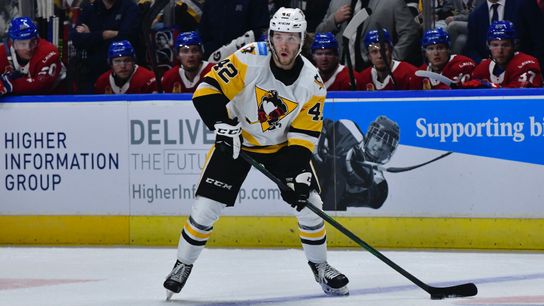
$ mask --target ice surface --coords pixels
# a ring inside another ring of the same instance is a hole
[[[428,294],[372,255],[363,250],[329,250],[328,262],[349,277],[350,297],[329,297],[324,295],[319,285],[315,282],[301,250],[289,249],[205,249],[198,260],[184,289],[167,303],[162,282],[173,266],[176,254],[176,248],[91,248],[0,247],[0,306],[32,305],[71,306],[84,306],[225,305],[353,305],[361,306],[402,305],[544,305],[544,253],[494,252],[384,251],[385,255],[422,281],[434,286],[444,286],[470,282],[476,283],[480,292],[476,297],[439,300],[431,300]]]

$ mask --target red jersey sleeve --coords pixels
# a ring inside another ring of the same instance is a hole
[[[174,93],[172,92],[178,93],[180,92],[178,88],[177,89],[176,87],[177,91],[174,90],[174,84],[176,81],[179,82],[181,81],[179,77],[179,66],[175,66],[165,72],[162,78],[161,82],[162,88],[165,93]],[[180,86],[175,86],[178,87]]]
[[[471,75],[471,79],[480,80],[485,80],[489,81],[490,78],[489,73],[489,68],[490,60],[488,59],[484,59],[475,67]]]
[[[99,77],[96,81],[94,86],[95,94],[111,94],[112,92],[111,85],[110,87],[109,80],[109,75],[111,74],[111,70],[106,72],[99,76]]]
[[[359,90],[367,91],[371,90],[375,90],[375,87],[372,82],[371,73],[371,67],[368,67],[361,72],[356,75],[356,89]]]

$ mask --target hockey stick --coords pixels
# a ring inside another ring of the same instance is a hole
[[[309,202],[305,205],[307,207],[331,225],[372,254],[411,281],[419,287],[431,295],[431,299],[438,299],[473,296],[477,294],[477,287],[472,283],[468,283],[460,285],[445,287],[433,287],[423,282],[402,268],[354,234],[339,223],[323,211]],[[293,191],[285,183],[270,172],[261,164],[248,155],[245,151],[241,150],[240,155],[243,159],[253,166],[276,184],[283,191]]]
[[[6,55],[7,60],[9,65],[14,69],[15,69],[15,65],[14,64],[12,55],[11,51],[11,47],[9,45],[7,35],[3,40],[3,45],[5,49]]]
[[[441,159],[453,153],[453,152],[450,151],[443,154],[423,163],[411,166],[405,167],[390,167],[386,168],[382,165],[375,163],[364,161],[364,165],[365,164],[372,166],[376,170],[384,171],[392,173],[399,173],[408,171],[413,170],[431,163]]]
[[[349,40],[345,38],[343,38],[343,49],[346,60],[346,63],[348,68],[348,72],[350,80],[350,86],[352,91],[356,91],[356,86],[355,79],[353,71],[353,65],[351,61],[351,57],[349,49]]]
[[[145,16],[143,20],[142,27],[144,38],[147,48],[151,62],[152,69],[155,75],[158,93],[162,93],[163,91],[162,85],[161,81],[162,75],[158,67],[156,56],[156,49],[154,41],[151,37],[151,27],[154,20],[164,7],[168,4],[170,0],[157,0],[149,9]]]
[[[353,17],[344,30],[342,35],[343,37],[343,48],[347,66],[351,84],[351,90],[356,90],[356,83],[353,71],[353,64],[351,61],[351,57],[349,49],[349,40],[356,35],[357,29],[369,16],[367,9],[362,9]]]
[[[458,82],[448,78],[445,76],[441,74],[426,70],[417,70],[415,73],[416,76],[423,77],[435,80],[445,84],[453,88],[457,87]]]

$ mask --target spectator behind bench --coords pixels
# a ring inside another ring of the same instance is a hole
[[[0,79],[0,95],[10,94],[25,95],[54,93],[58,86],[66,77],[66,70],[60,59],[59,52],[55,46],[46,40],[39,37],[36,25],[27,17],[17,17],[11,20],[7,34],[8,40],[0,48],[0,72],[2,73]]]
[[[446,29],[451,38],[451,48],[454,53],[458,54],[462,53],[467,41],[468,29],[468,22],[469,14],[477,7],[487,0],[444,0],[443,10],[448,11],[451,15],[445,18],[445,22],[447,26]]]
[[[203,42],[204,50],[204,58],[208,58],[211,54],[216,52],[221,47],[242,36],[249,31],[253,31],[253,38],[249,42],[255,41],[268,26],[269,20],[268,1],[264,0],[205,0],[203,8],[203,14],[200,21],[199,30]],[[217,61],[231,54],[220,54],[213,61]],[[237,50],[236,47],[233,52]]]
[[[414,65],[421,65],[420,40],[420,26],[415,21],[411,11],[407,6],[405,0],[372,0],[366,1],[367,5],[365,6],[364,1],[336,0],[332,0],[323,20],[316,28],[316,32],[331,32],[336,35],[336,39],[342,43],[342,34],[349,21],[362,7],[367,7],[371,10],[371,14],[362,25],[354,42],[360,42],[354,48],[357,54],[351,54],[352,60],[355,70],[359,71],[371,65],[370,60],[366,57],[367,53],[366,47],[362,41],[366,34],[372,30],[382,27],[391,33],[394,47],[393,51],[393,58],[402,61],[407,61]],[[340,54],[343,54],[343,44],[340,44]],[[354,7],[349,6],[354,2]],[[345,64],[345,58],[341,61]]]
[[[80,79],[78,93],[92,93],[93,89],[93,84],[100,75],[109,69],[107,62],[108,47],[114,41],[127,40],[131,41],[133,45],[137,46],[141,25],[141,19],[138,7],[134,1],[130,0],[97,0],[82,6],[81,13],[75,26],[70,33],[70,37],[78,51],[79,61],[78,67],[75,71]]]

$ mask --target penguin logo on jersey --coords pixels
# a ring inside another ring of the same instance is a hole
[[[282,126],[281,120],[295,109],[298,104],[280,96],[276,90],[269,90],[269,91],[256,87],[257,107],[258,114],[257,115],[257,120],[253,121],[246,117],[246,121],[250,124],[260,124],[263,132],[269,130],[273,130]]]
[[[241,50],[241,51],[244,55],[245,54],[249,53],[254,55],[255,53],[255,46],[253,45],[248,45]]]
[[[314,82],[319,86],[319,90],[320,89],[324,88],[324,84],[319,77],[319,76],[317,73],[314,77]]]

